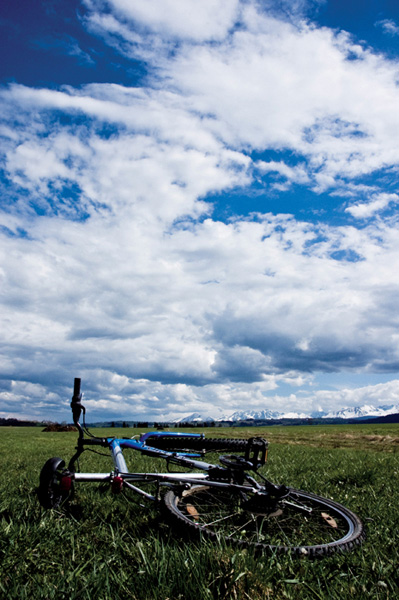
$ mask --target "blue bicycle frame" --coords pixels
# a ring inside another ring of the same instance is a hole
[[[84,424],[83,429],[79,422],[81,412],[85,413],[85,409],[81,402],[80,379],[75,379],[74,388],[74,393],[71,404],[75,426],[79,432],[77,451],[70,461],[68,468],[75,481],[98,482],[110,482],[113,490],[118,493],[125,486],[150,500],[157,500],[158,498],[134,485],[130,482],[154,482],[159,485],[168,483],[175,484],[180,482],[190,485],[206,480],[208,486],[219,487],[231,486],[240,490],[243,486],[236,483],[210,480],[208,472],[215,469],[215,465],[199,460],[202,454],[182,451],[172,451],[164,450],[151,446],[151,440],[158,437],[175,439],[184,438],[204,439],[204,434],[163,432],[150,432],[143,434],[139,439],[113,438],[98,438],[91,435]],[[197,469],[203,471],[199,473],[130,473],[122,451],[127,448],[136,450],[143,454],[153,457],[161,458],[170,463],[191,469]],[[100,446],[109,448],[114,464],[114,471],[107,473],[84,473],[76,472],[75,464],[86,446]],[[261,487],[257,481],[247,475],[246,479],[253,487],[253,492]],[[229,471],[219,466],[219,471]],[[88,434],[90,438],[84,438],[84,433]],[[244,487],[248,491],[248,484]]]
[[[138,439],[108,437],[100,438],[91,434],[85,424],[85,409],[81,402],[80,379],[75,379],[74,392],[71,405],[74,423],[79,433],[76,451],[66,470],[64,461],[58,457],[49,458],[41,470],[38,492],[40,504],[45,508],[58,507],[72,497],[74,482],[93,482],[108,483],[114,493],[130,490],[148,500],[162,503],[175,523],[214,539],[219,539],[268,551],[314,556],[331,554],[336,551],[349,550],[363,540],[363,526],[359,518],[347,508],[321,496],[270,482],[257,469],[266,463],[267,441],[262,438],[237,439],[207,438],[202,434],[159,432],[145,433]],[[123,453],[126,448],[183,468],[184,472],[155,473],[151,472],[130,473]],[[83,473],[77,468],[80,455],[95,446],[107,448],[113,461],[113,471],[106,473]],[[206,451],[212,452],[228,450],[243,454],[219,455],[218,464],[211,464],[200,460]],[[163,495],[159,486],[169,486]],[[83,426],[78,422],[83,411]],[[151,488],[141,489],[150,483]]]

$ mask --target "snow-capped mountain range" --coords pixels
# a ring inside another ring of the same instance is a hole
[[[394,405],[386,405],[375,407],[371,405],[366,405],[359,407],[352,407],[341,409],[340,411],[328,413],[324,416],[327,418],[343,418],[345,419],[373,417],[386,416],[390,414],[394,414],[399,413],[399,404]]]
[[[207,416],[196,413],[191,414],[179,419],[173,421],[177,423],[192,422],[233,422],[249,420],[303,419],[310,418],[347,419],[364,419],[364,418],[385,416],[399,413],[399,403],[394,405],[384,405],[380,406],[364,405],[360,407],[347,407],[335,412],[315,412],[311,413],[297,412],[279,412],[267,410],[251,411],[237,411],[229,415],[217,418],[207,415]]]

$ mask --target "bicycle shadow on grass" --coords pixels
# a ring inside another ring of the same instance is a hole
[[[114,494],[109,490],[109,486],[104,487],[100,486],[97,488],[93,488],[87,493],[77,495],[75,494],[61,505],[53,509],[41,509],[44,514],[55,510],[60,517],[77,522],[80,526],[86,524],[88,528],[105,525],[111,525],[121,531],[128,531],[130,535],[139,541],[144,538],[158,537],[163,542],[174,540],[175,541],[182,537],[176,529],[171,527],[167,514],[164,510],[162,502],[154,504],[145,500],[127,498],[120,494]],[[37,488],[31,491],[37,497]]]

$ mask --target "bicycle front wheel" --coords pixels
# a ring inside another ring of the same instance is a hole
[[[311,493],[290,489],[288,495],[278,501],[272,501],[265,495],[256,495],[251,492],[236,491],[231,488],[219,488],[202,485],[181,491],[171,490],[164,497],[165,504],[176,522],[192,531],[197,531],[212,539],[222,539],[230,543],[246,547],[251,546],[259,550],[297,554],[307,556],[327,555],[337,551],[347,551],[359,544],[363,537],[363,525],[358,517],[342,505]]]

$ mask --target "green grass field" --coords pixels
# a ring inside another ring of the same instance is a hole
[[[197,600],[218,598],[233,599],[330,599],[343,600],[349,598],[395,599],[399,597],[399,425],[357,425],[353,426],[326,426],[217,429],[207,430],[207,436],[242,437],[261,435],[270,441],[269,459],[264,471],[270,479],[332,498],[346,505],[359,515],[366,525],[367,538],[363,546],[351,553],[313,561],[286,556],[254,555],[249,551],[240,551],[207,542],[189,542],[176,535],[162,515],[151,505],[141,506],[139,501],[128,502],[122,495],[116,496],[94,484],[80,484],[68,512],[43,510],[38,503],[35,491],[41,466],[50,456],[60,456],[68,461],[74,451],[76,433],[45,433],[37,428],[0,428],[0,459],[1,471],[0,516],[1,526],[0,597],[24,599],[87,599],[93,600],[142,599]],[[132,452],[127,456],[130,470],[165,470],[162,464]],[[110,459],[86,452],[81,462],[82,470],[111,470]],[[96,435],[135,435],[137,430],[95,430]]]

